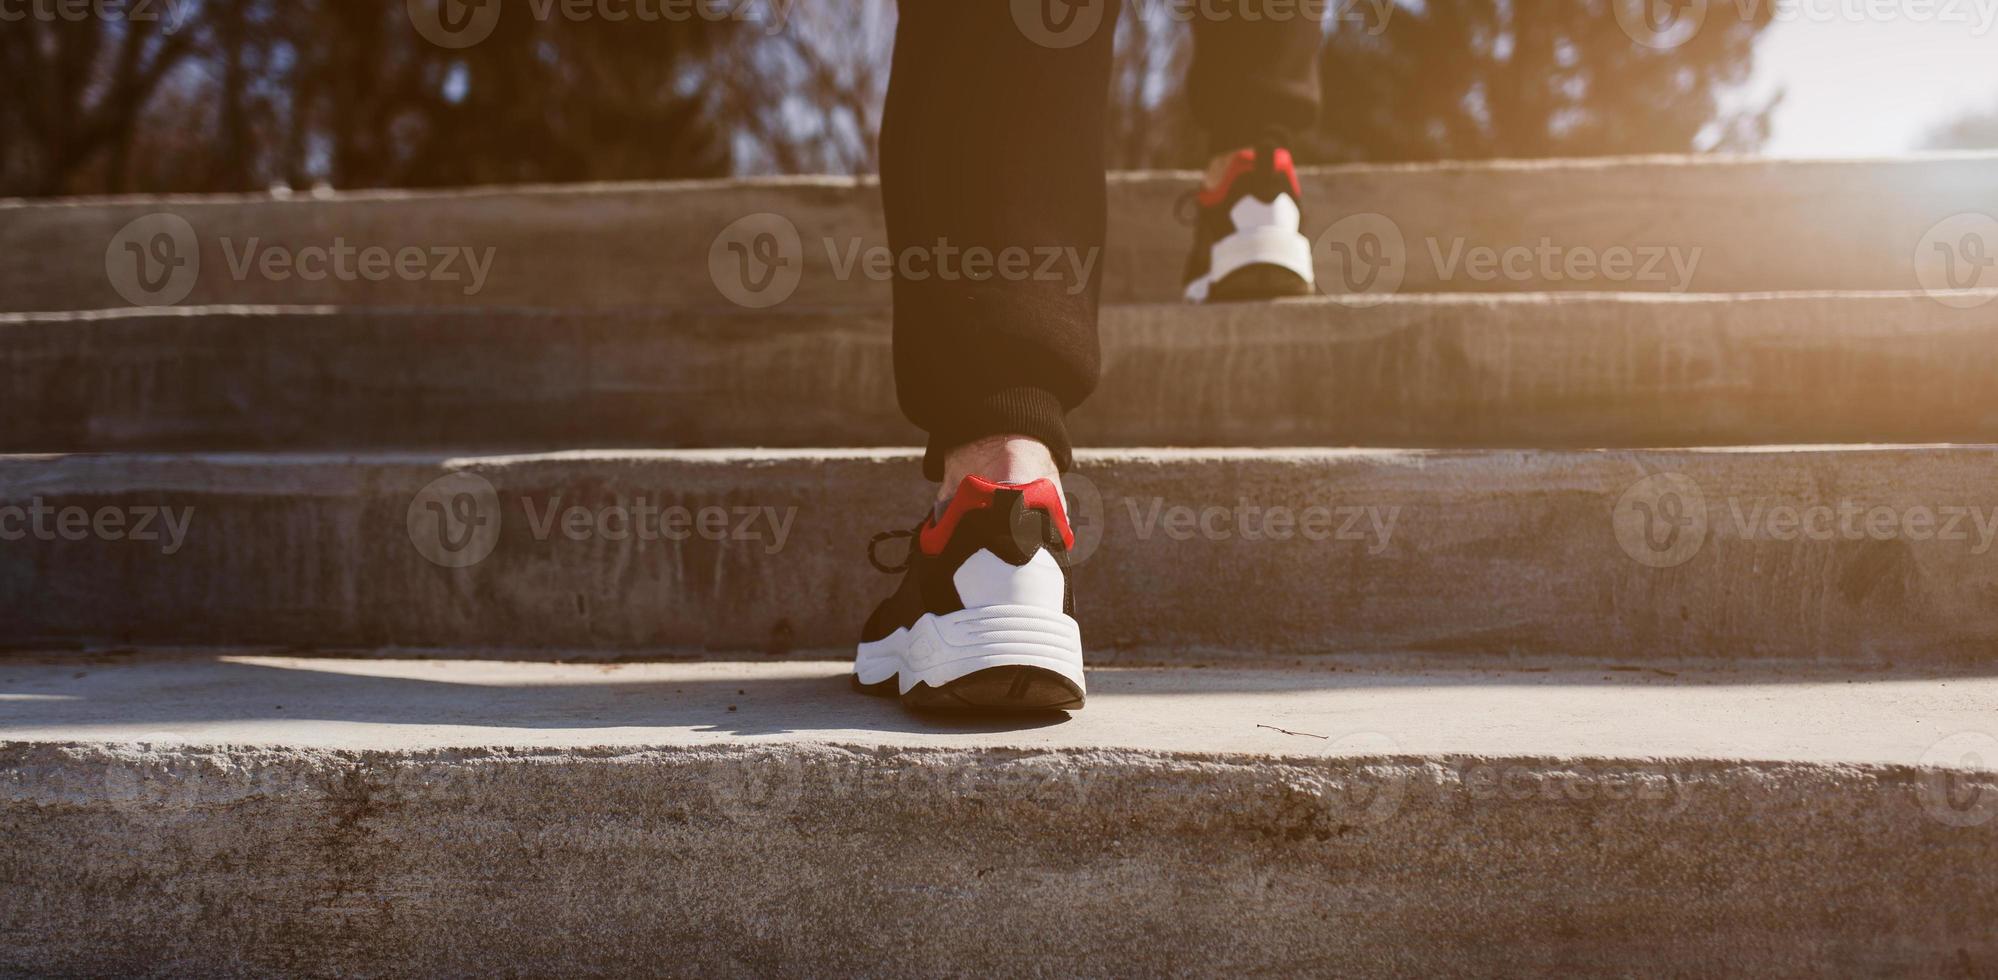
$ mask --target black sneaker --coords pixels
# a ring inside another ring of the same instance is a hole
[[[1050,479],[1027,485],[996,484],[974,477],[966,480],[940,516],[934,513],[914,531],[877,535],[869,557],[883,572],[905,572],[900,588],[875,611],[864,629],[855,664],[854,685],[865,693],[900,697],[905,705],[919,709],[1023,711],[1080,710],[1086,698],[1081,641],[1067,574],[1067,558],[1075,542],[1058,486]],[[874,553],[885,541],[909,537],[908,564],[890,568]]]
[[[1290,152],[1269,143],[1237,152],[1220,187],[1202,190],[1194,196],[1199,205],[1195,243],[1184,274],[1186,300],[1197,303],[1254,301],[1311,295],[1315,282],[1311,243],[1301,232],[1301,190]]]

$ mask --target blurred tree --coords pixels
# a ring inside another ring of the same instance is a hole
[[[1756,5],[1753,18],[1741,18],[1742,5],[1711,3],[1705,20],[1675,48],[1648,48],[1623,29],[1616,4],[1630,23],[1642,23],[1649,0],[1398,0],[1383,7],[1364,0],[1324,0],[1326,42],[1320,71],[1325,110],[1317,132],[1299,135],[1298,156],[1309,163],[1754,151],[1766,140],[1775,98],[1758,105],[1723,106],[1723,98],[1744,84],[1752,72],[1755,40],[1774,17],[1774,5]],[[1111,93],[1110,160],[1118,167],[1204,167],[1204,151],[1181,96],[1191,48],[1185,3],[1127,0]]]
[[[1176,166],[1205,166],[1199,158],[1205,143],[1194,124],[1188,102],[1183,96],[1185,76],[1192,59],[1191,30],[1170,5],[1129,0],[1119,24],[1106,126],[1108,166],[1118,169],[1142,169]]]
[[[281,172],[295,184],[309,178],[342,187],[455,185],[710,176],[727,173],[731,165],[722,127],[684,81],[713,47],[740,25],[726,21],[566,19],[559,4],[505,3],[489,37],[455,51],[434,45],[414,29],[402,3],[356,3],[351,0],[290,0],[286,5],[288,59],[281,73],[292,116]],[[262,5],[276,0],[232,0]]]
[[[416,29],[403,3],[347,0],[180,0],[185,23],[95,15],[75,20],[30,17],[0,25],[0,78],[10,95],[0,99],[0,196],[145,191],[261,190],[269,185],[367,187],[716,176],[733,169],[728,133],[701,76],[705,62],[730,45],[751,42],[748,20],[691,18],[646,21],[566,18],[561,3],[506,1],[491,36],[459,51],[432,44]]]
[[[0,194],[37,195],[124,190],[143,113],[169,74],[195,54],[197,45],[193,32],[173,32],[164,20],[25,18],[0,24],[0,96]]]
[[[896,20],[895,0],[752,0],[775,13],[760,20],[755,37],[721,47],[704,72],[703,83],[711,93],[719,117],[734,136],[737,173],[867,173],[877,169],[876,141],[891,61]]]
[[[732,173],[871,172],[895,22],[894,0],[734,0],[726,18],[607,19],[606,10],[691,8],[617,3],[575,20],[565,0],[502,0],[491,34],[471,46],[451,49],[426,39],[403,0],[179,0],[161,7],[183,20],[25,18],[0,25],[0,195],[246,190],[327,183],[341,188],[699,177]],[[1755,149],[1766,136],[1770,104],[1725,109],[1720,96],[1747,79],[1761,22],[1737,21],[1725,3],[1683,47],[1660,51],[1637,44],[1620,27],[1611,4],[1642,0],[1396,0],[1384,25],[1372,4],[1332,0],[1323,66],[1327,109],[1321,129],[1299,140],[1305,161],[1384,161]],[[1200,142],[1181,98],[1190,49],[1185,2],[1127,0],[1110,95],[1108,158],[1119,168],[1199,165]]]
[[[510,4],[489,39],[453,55],[415,39],[400,14],[355,25],[363,44],[342,52],[326,80],[336,95],[323,107],[333,114],[328,130],[366,135],[335,168],[335,184],[468,184],[635,179],[719,175],[730,171],[730,152],[720,120],[688,80],[722,37],[743,27],[736,22],[567,20],[532,16],[532,4]],[[340,84],[378,71],[382,44],[406,45],[412,53],[391,63],[400,75],[386,86]],[[324,0],[345,21],[352,0]],[[401,172],[383,173],[384,160]]]
[[[1638,43],[1623,27],[1615,5],[1623,4],[1626,19],[1648,16],[1651,0],[1401,0],[1382,25],[1366,4],[1336,4],[1349,15],[1332,19],[1321,67],[1326,111],[1319,131],[1302,153],[1314,162],[1556,157],[1755,150],[1766,140],[1774,101],[1741,109],[1723,110],[1720,95],[1745,83],[1752,70],[1754,40],[1773,18],[1773,4],[1754,4],[1759,20],[1737,17],[1740,5],[1712,3],[1705,21],[1676,47],[1661,50]]]

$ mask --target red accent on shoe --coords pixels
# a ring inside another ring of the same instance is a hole
[[[933,556],[941,554],[945,550],[959,523],[966,515],[992,506],[999,490],[1019,490],[1028,508],[1045,511],[1053,516],[1067,548],[1073,549],[1075,542],[1062,495],[1053,480],[1043,480],[1027,485],[994,483],[971,475],[959,487],[941,518],[933,516],[922,529],[919,540],[922,553]]]
[[[1225,203],[1233,183],[1242,176],[1253,171],[1257,164],[1256,151],[1252,148],[1239,151],[1231,158],[1228,170],[1219,186],[1211,188],[1203,188],[1197,198],[1203,207],[1218,207]],[[1275,170],[1287,177],[1295,200],[1302,200],[1301,187],[1290,150],[1279,148],[1272,154],[1272,163]]]

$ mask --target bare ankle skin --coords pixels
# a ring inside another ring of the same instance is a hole
[[[1060,475],[1051,453],[1043,443],[1029,437],[1006,435],[985,438],[953,449],[946,455],[944,480],[937,495],[940,501],[949,499],[968,476],[976,476],[992,482],[1008,484],[1029,484],[1050,478],[1060,487]]]

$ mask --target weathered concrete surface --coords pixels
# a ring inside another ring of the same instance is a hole
[[[1335,300],[1234,307],[1111,306],[1103,314],[1103,385],[1073,420],[1083,445],[1550,447],[1998,441],[1998,290],[1981,307],[1951,308],[1921,293],[1740,295],[1539,294],[1399,297],[1377,306]],[[0,317],[0,451],[31,452],[133,449],[483,448],[853,446],[912,444],[920,437],[896,410],[886,310],[580,312],[229,307]]]
[[[1530,973],[1984,975],[1998,962],[1998,774],[1959,751],[1914,753],[1919,725],[1955,726],[1989,701],[1988,683],[1918,681],[1738,689],[1722,678],[1601,685],[1586,677],[1110,674],[1096,705],[1072,721],[1014,731],[944,728],[838,691],[835,667],[553,667],[254,660],[74,668],[0,660],[0,712],[37,712],[38,734],[0,745],[0,972],[29,974],[266,975],[610,974],[751,975],[1478,975]],[[1362,737],[1337,745],[1248,728],[1270,715],[1339,725],[1383,723],[1436,753]],[[799,683],[856,707],[792,713],[767,705],[765,685]],[[185,731],[196,716],[208,731],[135,743],[124,733],[153,720]],[[851,709],[882,729],[788,730]],[[64,730],[63,716],[103,718],[114,703],[137,716]],[[1146,719],[1171,713],[1195,729],[1169,730]],[[731,685],[741,711],[714,713]],[[1453,712],[1423,714],[1408,695]],[[648,734],[597,727],[666,725]]]
[[[277,200],[264,196],[84,199],[51,203],[0,202],[0,310],[100,309],[132,305],[111,285],[106,260],[131,261],[114,243],[127,223],[158,212],[182,217],[198,241],[200,267],[187,302],[202,304],[454,305],[609,308],[731,302],[716,285],[711,259],[728,275],[741,276],[719,236],[740,218],[774,213],[798,231],[780,254],[802,277],[787,301],[807,305],[886,302],[889,285],[851,260],[884,243],[877,189],[869,180],[790,179],[424,192],[368,192]],[[1962,153],[1883,161],[1790,161],[1676,157],[1597,160],[1341,167],[1312,171],[1306,176],[1306,230],[1314,236],[1355,214],[1381,214],[1401,238],[1402,292],[1601,290],[1720,292],[1833,289],[1915,290],[1944,260],[1923,241],[1941,222],[1998,201],[1998,155]],[[1110,180],[1110,239],[1098,265],[1109,302],[1173,300],[1189,232],[1174,219],[1176,198],[1197,183],[1193,174],[1124,174]],[[439,269],[454,278],[272,275],[262,271],[267,252],[295,261],[310,248],[469,249],[491,263],[476,287],[463,260]],[[1541,250],[1556,256],[1514,264],[1514,271],[1478,279],[1461,260],[1478,248]],[[1317,250],[1327,288],[1344,280],[1328,238]],[[1569,272],[1617,257],[1630,265],[1617,279]],[[1381,228],[1362,222],[1353,234]]]
[[[1145,668],[1091,666],[1091,706],[1073,716],[972,720],[910,714],[892,700],[853,695],[846,661],[559,663],[450,659],[299,657],[266,651],[192,651],[85,655],[57,652],[0,654],[0,740],[23,742],[240,746],[380,752],[482,748],[575,749],[840,744],[860,747],[1133,751],[1344,758],[1386,755],[1649,760],[1770,761],[1829,766],[1933,766],[1998,772],[1998,754],[1979,761],[1949,747],[1979,740],[1998,750],[1998,677],[1780,667],[1613,670],[1391,669],[1330,666]]]
[[[1302,450],[1107,451],[1086,456],[1070,487],[1080,538],[1076,579],[1089,646],[1098,650],[1433,653],[1481,656],[1779,658],[1849,664],[1987,665],[1998,661],[1998,489],[1993,446],[1582,452]],[[0,458],[0,515],[17,540],[0,550],[0,595],[6,644],[312,644],[319,648],[486,646],[613,651],[783,651],[843,649],[892,580],[864,570],[868,541],[878,530],[908,526],[927,491],[906,451],[689,451],[508,457],[366,456],[66,456]],[[182,535],[155,519],[150,541],[125,536],[152,510],[178,518]]]

